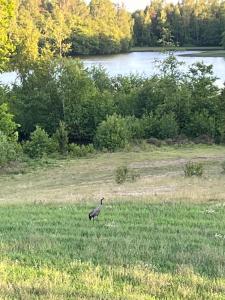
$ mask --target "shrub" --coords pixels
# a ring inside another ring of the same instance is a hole
[[[215,117],[210,115],[209,113],[203,110],[202,112],[196,112],[191,115],[190,122],[187,124],[188,128],[186,128],[187,133],[192,137],[207,136],[211,137],[211,138],[215,137],[216,131],[216,124]]]
[[[8,109],[8,105],[6,103],[2,103],[4,104],[0,105],[0,131],[7,136],[8,140],[10,138],[14,140],[16,139],[15,133],[18,126],[13,120],[13,115],[9,113]]]
[[[188,162],[185,166],[184,172],[186,177],[190,177],[195,176],[201,177],[203,174],[203,165],[200,163]]]
[[[127,166],[120,166],[122,167],[118,167],[116,170],[115,175],[115,179],[116,183],[121,184],[125,182],[127,178],[128,174],[128,170]]]
[[[127,166],[121,166],[117,168],[115,172],[115,179],[116,183],[121,184],[128,180],[132,182],[135,182],[139,177],[140,179],[140,174],[135,170],[130,169],[129,170]]]
[[[42,158],[43,156],[53,152],[56,151],[56,148],[53,141],[52,140],[45,131],[46,130],[42,129],[38,126],[37,126],[35,131],[31,133],[30,141],[27,141],[24,145],[23,147],[24,153],[29,154],[27,155],[31,158]]]
[[[95,137],[95,143],[96,147],[100,149],[104,149],[104,148],[111,151],[114,151],[118,149],[124,148],[126,144],[130,141],[131,137],[126,121],[126,119],[115,114],[111,116],[110,116],[98,126]]]
[[[73,144],[69,144],[69,153],[71,157],[77,158],[81,157],[85,157],[90,154],[93,154],[95,151],[94,146],[92,144],[86,145],[79,145],[72,143]]]
[[[159,123],[157,118],[151,113],[152,114],[147,114],[143,115],[142,119],[141,120],[144,132],[144,136],[147,140],[148,139],[152,137],[157,137],[159,133]]]
[[[136,118],[132,116],[129,116],[125,118],[127,129],[130,135],[130,136],[131,139],[135,139],[139,140],[143,138],[144,136],[144,130],[143,121],[140,119]]]
[[[16,142],[8,139],[6,135],[4,135],[0,130],[0,167],[2,167],[8,164],[9,162],[17,160],[21,153],[21,149],[20,145]]]
[[[169,138],[173,138],[177,136],[179,128],[176,120],[174,114],[170,113],[171,114],[167,114],[163,115],[159,121],[159,137],[163,139]]]
[[[57,129],[55,134],[54,137],[56,140],[58,144],[58,149],[60,154],[65,155],[68,153],[68,131],[66,129],[65,123],[61,121],[60,120],[59,128]]]

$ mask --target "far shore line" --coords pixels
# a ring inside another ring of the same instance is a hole
[[[178,56],[193,57],[225,57],[225,49],[222,49],[224,48],[217,46],[219,47],[165,47],[167,48],[159,47],[135,47],[131,48],[130,52],[154,52],[173,51],[198,51],[200,52],[193,53],[189,53],[181,54]]]

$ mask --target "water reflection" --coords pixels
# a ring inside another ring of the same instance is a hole
[[[145,76],[150,76],[157,73],[158,71],[155,61],[165,59],[167,54],[159,52],[132,52],[132,53],[113,55],[103,56],[90,56],[81,59],[86,67],[98,66],[100,65],[104,67],[111,76],[114,76],[118,74],[126,75],[132,73],[137,73],[142,74]],[[225,58],[221,57],[189,57],[179,56],[180,54],[191,53],[196,53],[197,51],[193,52],[189,51],[188,52],[180,51],[176,51],[175,54],[178,60],[185,62],[185,65],[180,68],[187,70],[188,66],[198,61],[200,61],[208,65],[212,63],[215,76],[218,78],[217,84],[222,87],[225,80]],[[15,81],[17,76],[15,72],[7,72],[9,73],[0,74],[0,81],[4,84],[10,84]]]

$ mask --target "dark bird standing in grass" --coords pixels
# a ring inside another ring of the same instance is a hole
[[[95,218],[97,218],[102,208],[104,198],[103,197],[100,201],[100,205],[96,208],[92,210],[89,214],[89,218],[90,220],[93,219],[93,222]]]

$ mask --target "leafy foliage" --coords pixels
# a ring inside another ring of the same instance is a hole
[[[95,134],[96,127],[105,118],[107,114],[111,114],[113,111],[113,105],[110,94],[102,92],[95,86],[95,82],[92,80],[91,75],[87,72],[79,61],[71,60],[61,61],[59,72],[60,72],[60,76],[58,80],[59,90],[59,94],[62,100],[64,120],[68,128],[70,140],[71,139],[76,142],[91,142]]]
[[[179,127],[176,120],[175,121],[175,117],[173,113],[169,113],[171,114],[166,114],[162,116],[159,120],[159,137],[163,139],[170,138],[175,138],[178,134]]]
[[[49,138],[48,134],[42,128],[38,126],[37,126],[34,132],[31,133],[31,135],[30,140],[25,143],[23,147],[24,152],[30,156],[28,157],[35,158],[42,158],[43,156],[48,154],[51,153],[54,148],[52,142],[51,138]]]
[[[14,121],[13,119],[14,117],[8,110],[8,106],[6,103],[2,103],[4,104],[0,105],[0,132],[7,136],[7,138],[13,139],[17,139],[17,137],[16,130],[18,126]]]
[[[211,139],[221,143],[224,139],[225,129],[224,92],[216,86],[212,68],[201,63],[193,64],[186,72],[179,70],[179,64],[172,55],[171,59],[167,58],[162,64],[160,74],[147,79],[133,75],[110,78],[103,68],[98,69],[86,70],[80,61],[65,59],[50,62],[40,63],[32,66],[32,72],[23,72],[23,79],[20,85],[14,85],[10,93],[10,107],[15,116],[16,122],[22,125],[19,129],[21,138],[26,139],[35,128],[38,123],[50,136],[55,133],[61,120],[64,122],[70,142],[77,144],[86,144],[93,143],[100,149],[106,148],[112,151],[121,148],[133,140],[156,138],[160,139],[175,138],[179,135],[184,135],[190,138],[197,138],[201,136],[207,136]]]
[[[11,93],[12,111],[14,112],[16,121],[21,125],[20,131],[23,137],[29,137],[30,133],[34,131],[37,124],[38,124],[50,134],[52,134],[57,130],[60,120],[63,120],[63,105],[59,94],[57,78],[56,77],[57,67],[57,62],[53,61],[49,61],[47,62],[35,63],[27,70],[25,70],[20,74],[22,82],[13,86]]]
[[[57,128],[55,135],[54,133],[54,138],[55,138],[58,144],[59,153],[63,155],[67,154],[68,150],[68,145],[69,141],[68,136],[68,131],[66,129],[65,123],[61,121],[60,122],[58,130]]]
[[[104,148],[111,151],[114,151],[121,148],[124,148],[127,143],[129,142],[130,138],[130,133],[125,119],[115,114],[111,116],[110,116],[97,127],[95,138],[95,143],[96,147],[100,149],[104,149]]]
[[[11,162],[18,160],[18,159],[21,155],[21,148],[19,144],[14,140],[9,139],[4,133],[0,131],[0,167],[2,167],[6,165]]]
[[[225,26],[225,9],[224,0],[218,0],[205,2],[201,1],[196,6],[195,1],[185,1],[181,3],[172,5],[164,0],[154,0],[143,10],[138,10],[131,15],[123,5],[116,5],[110,0],[92,0],[87,3],[83,0],[51,1],[39,1],[29,0],[25,1],[7,0],[1,0],[0,7],[0,72],[10,66],[22,72],[29,69],[34,62],[45,61],[57,57],[73,55],[107,54],[125,52],[129,50],[133,43],[138,46],[155,46],[172,47],[182,45],[211,46],[219,46]],[[224,44],[224,37],[221,42]]]
[[[15,16],[15,10],[16,2],[13,0],[1,0],[0,3],[0,72],[1,72],[6,69],[11,56],[14,49],[14,46],[11,38],[10,31],[10,27],[12,26],[13,20]]]
[[[225,10],[224,1],[183,1],[173,5],[164,1],[153,0],[144,10],[138,10],[133,14],[134,24],[134,43],[138,46],[157,46],[172,47],[175,45],[218,46],[219,46],[221,41],[221,36],[225,27]]]

